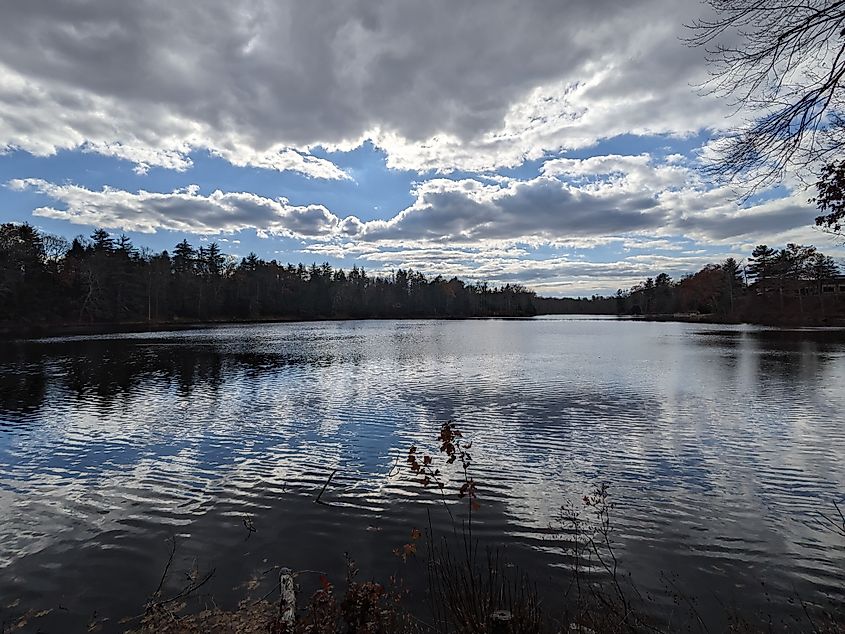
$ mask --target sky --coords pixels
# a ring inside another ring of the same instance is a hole
[[[496,284],[521,282],[545,296],[609,294],[664,271],[675,278],[727,257],[746,258],[756,244],[810,243],[839,258],[845,251],[811,226],[815,215],[808,190],[790,180],[743,203],[734,187],[710,183],[701,175],[702,155],[714,139],[745,116],[698,88],[708,75],[704,51],[684,45],[685,24],[706,15],[705,6],[694,0],[461,0],[240,0],[108,2],[104,0],[35,0],[0,4],[0,222],[29,222],[46,232],[71,238],[100,227],[130,236],[136,245],[170,250],[185,237],[195,246],[215,242],[238,259],[250,253],[285,262],[322,262],[386,273],[399,267]]]

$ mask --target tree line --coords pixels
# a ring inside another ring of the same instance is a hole
[[[399,269],[388,276],[371,275],[357,265],[347,272],[327,264],[296,265],[262,260],[253,253],[239,260],[223,253],[217,242],[195,247],[184,239],[171,252],[137,248],[125,234],[114,239],[106,230],[96,229],[89,238],[78,237],[71,241],[41,232],[28,224],[7,223],[0,225],[0,321],[10,325],[157,323],[192,321],[284,319],[524,316],[535,315],[534,293],[519,285],[508,284],[499,287],[467,283],[454,277],[428,277],[418,271]]]
[[[757,246],[749,257],[739,262],[733,257],[716,264],[708,264],[697,272],[674,280],[666,273],[650,277],[627,290],[619,289],[614,296],[597,296],[575,299],[556,299],[542,298],[535,301],[540,313],[563,313],[647,315],[701,314],[722,321],[742,321],[756,323],[781,323],[785,322],[808,323],[828,321],[845,317],[845,280],[837,280],[840,270],[835,260],[818,251],[816,247],[789,244],[780,250],[763,245]]]
[[[346,271],[324,264],[286,264],[261,259],[252,253],[240,260],[225,254],[216,242],[194,248],[186,239],[169,252],[136,247],[125,234],[115,238],[102,228],[71,241],[41,232],[27,223],[0,224],[0,325],[6,330],[72,325],[292,319],[520,317],[538,314],[590,314],[651,315],[701,314],[720,321],[822,323],[845,318],[845,288],[842,280],[831,282],[840,272],[835,261],[812,246],[789,244],[779,250],[761,244],[743,261],[730,258],[674,280],[665,272],[610,296],[583,298],[539,298],[521,285],[509,284],[497,287],[399,269],[387,276],[371,275],[357,265]]]

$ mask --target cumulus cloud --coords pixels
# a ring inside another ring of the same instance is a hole
[[[141,172],[154,165],[179,170],[190,166],[190,151],[206,149],[236,164],[297,172],[329,180],[347,177],[336,165],[309,152],[315,148],[350,149],[368,139],[387,152],[389,166],[418,170],[493,170],[562,149],[577,148],[624,133],[684,135],[725,124],[724,111],[718,103],[698,97],[688,85],[702,74],[701,52],[687,49],[677,40],[683,25],[701,10],[697,2],[580,0],[564,3],[543,0],[505,1],[328,0],[320,3],[210,0],[199,5],[166,1],[101,3],[47,0],[4,3],[0,15],[0,146],[45,155],[63,149],[82,148],[132,160]]]
[[[522,282],[553,293],[623,287],[659,270],[681,274],[723,255],[747,252],[755,243],[814,242],[806,196],[798,187],[752,204],[738,205],[733,191],[703,183],[685,155],[609,154],[577,159],[559,156],[622,135],[665,134],[676,138],[724,128],[732,116],[719,101],[702,98],[690,86],[705,77],[702,53],[682,45],[683,26],[703,10],[697,0],[466,1],[358,0],[295,1],[111,2],[44,0],[4,3],[0,9],[0,151],[18,149],[41,156],[72,149],[131,161],[140,174],[155,168],[190,171],[196,152],[206,152],[237,166],[292,172],[327,181],[352,178],[323,153],[351,150],[368,141],[385,154],[387,167],[423,172],[410,205],[375,220],[339,215],[322,205],[299,205],[247,191],[156,190],[153,174],[146,190],[96,189],[24,178],[7,183],[12,188],[36,192],[52,201],[33,212],[37,216],[131,231],[173,230],[206,236],[247,230],[299,239],[304,253],[331,258],[357,258],[380,270],[400,266],[479,279]],[[509,177],[500,168],[521,166],[527,159],[543,163],[531,176]]]
[[[659,161],[646,154],[630,156],[610,155],[579,159],[556,159],[545,162],[536,178],[523,180],[505,179],[490,181],[470,178],[457,180],[441,178],[426,181],[417,186],[415,203],[390,219],[361,223],[356,238],[361,241],[388,242],[431,242],[472,244],[478,242],[504,241],[586,247],[616,241],[629,245],[639,243],[657,248],[668,239],[683,237],[711,245],[734,246],[769,240],[777,244],[787,236],[800,235],[812,242],[811,230],[807,226],[813,214],[801,192],[740,207],[733,191],[726,187],[707,187],[691,166],[672,157]]]
[[[632,156],[610,155],[578,160],[558,159],[547,161],[536,178],[526,179],[435,178],[418,183],[413,204],[386,220],[361,220],[355,216],[339,217],[322,205],[294,206],[285,199],[271,199],[245,192],[202,195],[196,187],[165,193],[142,191],[135,193],[109,188],[96,191],[69,184],[59,185],[36,179],[11,180],[12,189],[33,189],[63,204],[64,208],[46,207],[35,210],[34,215],[65,219],[76,223],[150,232],[160,228],[208,234],[250,228],[263,233],[311,237],[331,241],[335,249],[363,249],[373,252],[383,246],[400,245],[414,250],[427,245],[485,246],[515,244],[589,247],[616,241],[629,248],[660,247],[662,240],[682,238],[714,245],[733,246],[766,240],[804,229],[811,214],[800,193],[740,207],[732,191],[724,187],[708,188],[700,183],[693,169],[675,159],[657,161],[643,154]]]
[[[701,183],[697,175],[682,164],[675,156],[661,164],[654,162],[649,154],[642,153],[638,155],[601,155],[583,159],[560,158],[547,161],[541,167],[541,173],[547,176],[564,177],[578,182],[615,180],[617,188],[632,191],[641,190],[655,192],[695,185],[700,187]]]
[[[165,193],[141,191],[134,193],[106,187],[97,191],[74,185],[57,185],[38,179],[16,179],[9,182],[11,189],[36,191],[62,203],[64,208],[41,207],[32,211],[35,216],[65,220],[73,223],[149,233],[162,229],[201,234],[217,234],[253,229],[260,233],[302,238],[323,239],[335,233],[341,223],[339,218],[320,205],[299,206],[291,205],[285,198],[271,199],[248,193],[225,193],[218,190],[206,196],[200,194],[196,186]]]
[[[60,219],[79,224],[146,232],[164,229],[207,235],[252,230],[263,236],[276,235],[299,239],[303,254],[363,263],[375,271],[387,271],[400,267],[497,283],[520,282],[547,293],[574,294],[615,291],[662,271],[676,277],[727,256],[744,257],[756,243],[783,244],[789,241],[812,243],[817,236],[807,225],[812,213],[803,194],[795,193],[740,206],[732,190],[703,184],[686,158],[674,156],[657,159],[648,154],[599,156],[583,159],[555,159],[544,162],[535,178],[434,178],[417,183],[412,204],[386,220],[363,220],[353,215],[342,217],[321,205],[294,206],[284,198],[274,199],[247,192],[201,192],[196,186],[169,192],[130,192],[107,187],[97,191],[71,184],[55,184],[37,179],[16,179],[7,184],[13,189],[34,191],[56,202],[33,211],[36,216]],[[607,247],[599,257],[597,247]]]
[[[502,185],[488,185],[472,179],[456,180],[438,179],[425,182],[418,188],[415,204],[388,221],[371,221],[363,227],[361,238],[367,240],[428,240],[459,241],[532,239],[548,242],[577,237],[596,236],[648,229],[659,225],[661,218],[654,214],[658,202],[652,197],[589,192],[548,177],[540,177],[527,181],[512,181]]]

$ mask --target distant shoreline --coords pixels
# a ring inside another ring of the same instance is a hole
[[[733,325],[743,324],[783,328],[824,327],[834,327],[838,328],[845,327],[845,319],[840,318],[826,319],[789,319],[777,318],[755,321],[726,319],[714,314],[650,314],[629,316],[623,315],[617,315],[632,320],[666,322],[699,323]]]
[[[773,318],[773,319],[755,321],[728,319],[715,314],[686,313],[629,315],[625,314],[608,314],[603,315],[610,317],[616,317],[622,320],[631,321],[690,323],[734,325],[742,325],[740,324],[781,328],[831,327],[836,328],[845,328],[845,319],[839,318],[820,320],[797,320]],[[552,313],[561,315],[570,314],[594,314],[592,313]]]
[[[614,317],[622,321],[667,322],[736,325],[743,324],[783,328],[824,327],[845,328],[845,319],[817,321],[772,320],[755,322],[728,320],[712,314],[694,314],[690,313],[633,315],[598,313],[542,313],[534,316],[477,316],[459,317],[437,316],[387,317],[303,317],[212,320],[189,320],[145,322],[91,323],[18,325],[0,324],[0,341],[24,340],[54,337],[196,330],[212,327],[284,323],[293,323],[393,320],[397,321],[432,320],[454,321],[499,319],[508,320],[530,320],[536,317],[551,316],[581,316]]]
[[[210,327],[219,327],[245,325],[324,322],[371,321],[400,321],[433,320],[450,321],[498,319],[507,320],[530,320],[534,316],[432,316],[382,317],[378,316],[358,317],[332,317],[314,316],[316,317],[263,318],[247,319],[158,321],[154,322],[127,322],[105,323],[44,324],[21,326],[0,323],[0,340],[33,339],[53,337],[173,331],[198,330]]]

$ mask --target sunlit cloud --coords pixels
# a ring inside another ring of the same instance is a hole
[[[726,111],[717,101],[702,99],[689,89],[689,83],[702,75],[700,55],[677,40],[680,25],[698,13],[697,3],[644,0],[626,5],[580,0],[561,6],[539,1],[466,5],[442,2],[420,4],[404,0],[376,6],[360,2],[297,3],[248,1],[235,4],[214,0],[199,9],[180,3],[72,5],[54,1],[5,5],[0,30],[0,147],[19,148],[42,156],[76,147],[130,160],[142,171],[152,166],[181,170],[191,167],[190,151],[207,150],[237,165],[295,171],[315,178],[336,179],[347,176],[330,161],[310,155],[314,148],[349,150],[369,140],[387,153],[389,167],[417,170],[494,170],[542,157],[545,153],[585,147],[620,134],[687,134],[724,124]]]
[[[792,180],[744,205],[733,190],[705,182],[698,170],[700,157],[710,151],[712,137],[731,123],[731,111],[719,100],[702,96],[692,86],[707,73],[701,51],[681,43],[682,25],[700,14],[697,1],[640,0],[627,4],[578,0],[562,5],[537,1],[484,4],[335,1],[320,4],[210,1],[202,9],[178,2],[117,3],[97,6],[52,1],[8,4],[0,10],[0,148],[8,162],[1,202],[16,201],[14,220],[34,219],[70,234],[96,226],[154,237],[171,233],[210,240],[225,237],[231,250],[283,257],[326,258],[339,264],[357,261],[380,268],[413,267],[429,272],[537,284],[540,288],[607,289],[649,272],[630,257],[652,254],[651,266],[670,265],[658,258],[676,254],[672,272],[727,254],[746,255],[756,243],[817,242],[807,191]],[[101,160],[79,178],[61,177],[61,167],[41,168],[51,156],[75,165]]]

